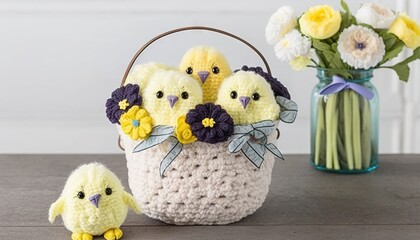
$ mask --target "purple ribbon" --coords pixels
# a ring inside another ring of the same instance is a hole
[[[371,100],[374,96],[373,92],[371,91],[367,88],[357,83],[346,81],[342,78],[337,76],[333,76],[333,78],[332,82],[323,89],[320,91],[320,95],[326,95],[330,94],[337,93],[345,89],[350,89],[361,95],[365,97],[366,99]]]

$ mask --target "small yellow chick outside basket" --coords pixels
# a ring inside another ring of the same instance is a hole
[[[66,228],[72,232],[72,240],[91,240],[95,236],[103,234],[104,238],[108,240],[120,239],[123,234],[120,228],[127,215],[128,208],[132,208],[136,213],[140,213],[140,208],[133,196],[126,192],[117,176],[100,163],[92,163],[83,165],[78,168],[69,176],[62,193],[58,200],[53,203],[49,210],[49,220],[52,224],[57,216],[61,215]]]

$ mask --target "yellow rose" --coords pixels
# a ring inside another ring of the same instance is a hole
[[[185,115],[178,117],[176,129],[175,131],[177,139],[183,144],[186,144],[191,143],[197,140],[197,139],[193,134],[190,125],[184,120],[186,120],[186,116]]]
[[[420,46],[420,28],[418,24],[407,16],[402,14],[403,15],[399,15],[391,26],[389,30],[389,32],[390,32],[396,35],[399,39],[403,41],[405,45],[409,48],[415,49]]]
[[[323,5],[317,6],[312,7],[302,15],[299,21],[301,31],[306,35],[316,39],[326,39],[332,36],[338,32],[340,27],[341,21],[341,17],[340,12],[335,10],[331,7],[327,5]]]

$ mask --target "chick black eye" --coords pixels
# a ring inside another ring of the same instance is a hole
[[[259,93],[255,93],[252,95],[252,99],[255,101],[258,101],[260,98],[260,94]]]
[[[106,195],[111,195],[113,192],[111,188],[107,187],[105,190]]]
[[[185,92],[185,91],[181,93],[182,100],[183,99],[188,99],[189,97],[189,96],[188,92]]]
[[[163,93],[162,91],[158,91],[156,94],[157,99],[158,98],[162,98],[164,94]]]
[[[80,199],[84,199],[85,195],[83,191],[79,191],[81,192],[78,192],[77,197]]]
[[[232,99],[236,99],[237,97],[237,92],[236,91],[232,91],[230,94],[230,95]]]
[[[190,67],[189,66],[186,70],[187,75],[188,74],[192,74],[193,73],[193,69]]]
[[[220,71],[221,70],[217,67],[213,67],[212,70],[212,71],[214,74],[218,74]]]

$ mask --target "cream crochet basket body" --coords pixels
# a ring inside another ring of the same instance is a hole
[[[264,161],[259,170],[241,153],[229,153],[228,148],[229,141],[215,144],[197,142],[190,144],[184,145],[183,150],[167,169],[163,178],[159,173],[160,162],[168,152],[168,146],[164,143],[141,152],[133,153],[133,149],[138,145],[139,141],[133,141],[129,136],[122,133],[120,126],[117,127],[120,134],[120,144],[125,151],[127,161],[129,184],[134,196],[140,205],[143,213],[150,217],[170,224],[185,225],[203,224],[201,225],[224,224],[235,222],[253,213],[262,206],[268,193],[274,161],[274,156],[266,152]],[[203,27],[186,27],[164,33],[152,39],[141,48],[132,59],[123,78],[122,85],[134,63],[142,51],[152,43],[160,38],[176,32],[191,30],[205,30],[220,33],[234,38],[244,43],[255,51],[261,57],[269,72],[269,67],[265,59],[257,49],[244,40],[236,36],[218,29]],[[269,136],[269,142],[275,143],[275,132]]]
[[[274,157],[267,153],[266,158],[259,170],[249,160],[240,153],[233,154],[228,152],[228,142],[213,144],[198,142],[186,145],[180,154],[167,169],[162,179],[159,173],[160,160],[167,154],[167,146],[162,144],[141,152],[133,153],[133,149],[139,143],[130,139],[129,135],[121,134],[121,139],[124,144],[127,162],[129,182],[130,187],[134,196],[139,203],[144,214],[171,224],[187,225],[196,224],[225,224],[237,221],[256,211],[263,203],[268,193],[274,161]]]

